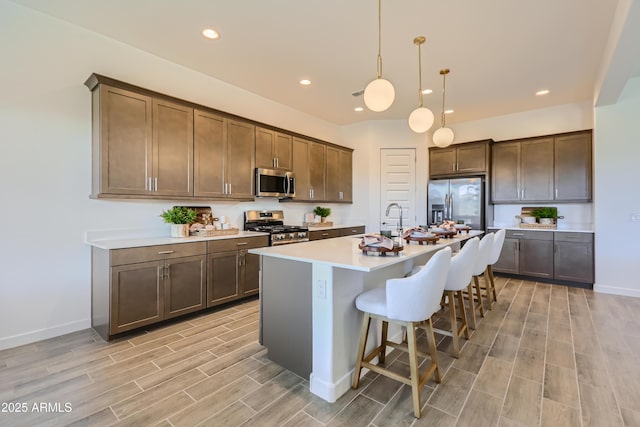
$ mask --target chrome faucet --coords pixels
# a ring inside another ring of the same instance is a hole
[[[387,206],[385,215],[388,216],[390,211],[391,207],[397,207],[400,211],[399,224],[399,228],[402,233],[403,227],[402,219],[403,215],[403,210],[401,206],[397,203],[393,202],[395,203],[392,203]]]

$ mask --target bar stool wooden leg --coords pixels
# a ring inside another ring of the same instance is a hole
[[[461,311],[462,319],[464,323],[463,328],[464,335],[467,340],[470,338],[469,333],[469,325],[465,307],[464,305],[464,301],[463,292],[461,291],[457,291],[459,292],[456,292],[458,300],[459,310]]]
[[[493,296],[493,300],[497,302],[497,294],[496,290],[494,274],[493,273],[492,266],[491,264],[487,266],[487,270],[488,270],[491,283],[492,290]]]
[[[383,347],[381,351],[378,356],[379,361],[380,365],[385,363],[386,355],[386,347],[385,343],[387,342],[388,330],[388,322],[383,320],[382,325],[381,344]]]
[[[482,299],[482,294],[478,276],[474,276],[474,280],[477,297],[478,301],[478,305],[480,312],[481,317],[485,317],[484,307]],[[473,298],[470,299],[473,300]]]
[[[352,385],[352,388],[357,389],[359,385],[360,376],[362,368],[362,363],[364,356],[365,349],[371,321],[370,313],[364,313],[363,322],[361,330],[360,339],[358,349],[354,374]]]
[[[474,330],[477,329],[476,312],[473,294],[473,286],[471,282],[470,282],[467,289],[467,294],[468,296],[471,321],[471,326]]]
[[[430,317],[424,324],[425,328],[426,335],[429,346],[429,350],[431,358],[431,363],[430,367],[425,375],[426,376],[430,377],[430,370],[434,368],[434,379],[437,383],[441,383],[442,379],[439,365],[438,360],[438,356],[434,331],[432,320]]]
[[[411,321],[406,323],[407,330],[408,352],[410,368],[410,380],[412,391],[412,395],[414,415],[417,419],[421,417],[420,386],[420,378],[418,370],[418,359],[416,339],[416,332],[415,327]]]
[[[485,288],[486,294],[485,294],[488,305],[489,310],[493,310],[493,305],[492,284],[489,277],[489,275],[488,268],[487,268],[484,273]]]
[[[460,350],[458,330],[457,323],[457,316],[455,306],[455,300],[453,291],[445,291],[446,296],[447,294],[450,316],[450,324],[451,330],[452,342],[454,353],[454,357],[457,358],[459,357]]]

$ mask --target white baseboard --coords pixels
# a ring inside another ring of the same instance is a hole
[[[617,287],[602,285],[594,284],[593,288],[594,292],[611,294],[623,296],[627,296],[640,298],[640,289],[625,288]]]
[[[91,319],[85,319],[83,320],[77,321],[44,329],[29,332],[3,338],[0,338],[0,350],[2,350],[15,347],[66,334],[89,328],[91,327]]]

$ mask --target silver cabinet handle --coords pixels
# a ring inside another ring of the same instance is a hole
[[[275,158],[276,163],[276,167],[279,167],[279,158]]]
[[[327,233],[323,233],[320,235],[324,237],[330,235]]]
[[[156,176],[154,179],[154,191],[157,192],[158,190],[158,179]]]
[[[458,161],[457,163],[456,161],[456,171],[459,171],[460,170],[459,165]]]
[[[145,190],[152,191],[152,179],[153,178],[149,177],[147,179],[146,187],[145,185]]]
[[[524,236],[524,234],[522,233],[514,233],[511,235],[516,236]]]
[[[157,253],[163,255],[166,254],[171,254],[175,252],[174,250],[169,250],[165,251],[160,251]]]
[[[452,171],[456,172],[454,171],[456,171],[456,164],[454,163],[452,163]]]
[[[273,167],[276,167],[276,160],[275,156],[272,160],[272,163]]]
[[[232,194],[232,185],[230,182],[228,185],[228,194]]]
[[[558,188],[555,188],[555,198],[558,199]]]
[[[241,246],[246,245],[249,243],[247,242],[239,242],[241,243],[236,243],[237,246]]]

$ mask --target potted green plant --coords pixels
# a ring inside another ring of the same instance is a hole
[[[171,209],[162,212],[161,216],[165,222],[171,224],[171,237],[189,237],[189,225],[195,221],[197,214],[195,210],[187,207],[176,206]]]
[[[541,207],[534,209],[531,213],[532,216],[536,217],[536,218],[540,224],[553,224],[558,217],[557,212],[557,207]]]
[[[313,211],[315,215],[320,216],[321,220],[321,222],[325,222],[327,217],[331,214],[331,210],[332,209],[319,206],[317,206]]]

